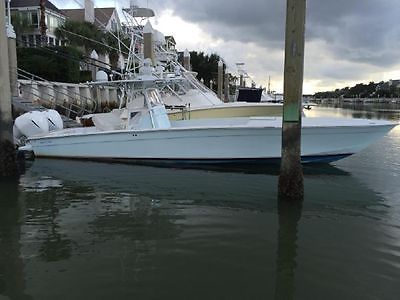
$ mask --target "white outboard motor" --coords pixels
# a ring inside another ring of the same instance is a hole
[[[42,112],[43,113],[44,113],[47,119],[49,127],[49,131],[51,132],[52,131],[59,130],[63,129],[63,121],[60,115],[56,110],[50,109]]]
[[[51,131],[63,129],[63,122],[58,112],[54,110],[48,110],[44,111],[34,111],[26,113],[16,118],[14,123],[13,130],[14,141],[16,145],[24,145],[26,138],[36,135],[46,134]]]
[[[13,132],[15,142],[18,146],[25,138],[36,135],[40,134],[44,134],[49,132],[49,127],[47,119],[43,113],[39,111],[33,111],[24,114],[16,118],[14,123]]]

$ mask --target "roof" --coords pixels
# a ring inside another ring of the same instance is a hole
[[[165,39],[171,42],[175,45],[176,45],[176,42],[173,36],[165,36]]]
[[[39,8],[40,4],[40,0],[12,0],[10,3],[10,7],[13,8],[29,7],[38,6]],[[50,10],[52,10],[58,13],[63,14],[61,10],[59,9],[53,4],[49,1],[45,1],[45,7]]]
[[[95,25],[99,26],[99,27],[103,25],[106,26],[111,18],[115,10],[115,8],[111,7],[107,8],[95,8]],[[63,13],[72,20],[74,21],[83,22],[85,18],[85,16],[84,9],[62,9]]]
[[[73,21],[77,21],[80,22],[84,21],[84,9],[62,9],[62,11],[67,17]]]
[[[107,25],[113,14],[115,10],[116,9],[111,7],[109,8],[95,8],[95,24],[98,25]]]

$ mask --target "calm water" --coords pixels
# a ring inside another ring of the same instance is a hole
[[[399,299],[400,290],[400,125],[381,141],[358,154],[330,166],[305,167],[305,199],[302,205],[277,205],[277,170],[249,173],[157,168],[138,166],[50,160],[36,160],[17,183],[1,182],[0,221],[0,299],[272,299]],[[330,115],[400,119],[400,110],[369,107],[361,110],[327,107],[310,110],[309,115]]]

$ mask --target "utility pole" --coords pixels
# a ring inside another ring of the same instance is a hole
[[[13,141],[12,128],[12,115],[11,102],[10,83],[9,70],[8,47],[8,42],[6,33],[5,10],[5,2],[0,0],[0,76],[0,177],[14,177],[18,175],[15,157],[15,149]]]
[[[281,165],[278,190],[279,200],[295,201],[302,200],[304,196],[304,190],[303,173],[301,163],[301,110],[304,63],[305,27],[306,5],[306,0],[287,0],[286,24],[285,47],[284,86],[284,102],[282,132],[282,144]]]

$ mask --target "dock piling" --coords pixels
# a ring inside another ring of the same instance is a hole
[[[302,200],[304,196],[304,190],[303,173],[301,163],[301,108],[304,65],[305,23],[306,9],[306,0],[287,0],[286,24],[285,47],[284,86],[284,102],[282,132],[282,142],[281,165],[278,190],[279,199],[283,200],[294,201]]]
[[[190,55],[190,51],[189,53],[188,49],[185,49],[183,56],[183,64],[184,68],[188,71],[191,71]]]
[[[244,87],[244,78],[243,74],[240,74],[239,81],[239,87]]]
[[[224,65],[222,60],[219,60],[218,65],[218,81],[217,85],[218,97],[219,99],[223,100],[223,76],[224,78],[223,65]]]
[[[154,47],[154,31],[150,21],[147,21],[146,25],[144,26],[143,33],[143,43],[144,59],[148,58],[151,59],[153,66],[155,62]]]
[[[225,75],[224,92],[224,102],[229,102],[229,81],[230,73],[226,73]]]
[[[12,177],[17,176],[18,172],[15,156],[15,149],[13,141],[12,128],[13,123],[12,118],[11,96],[10,87],[9,58],[8,55],[8,42],[6,33],[5,10],[5,2],[0,0],[0,177]]]
[[[7,23],[7,27],[8,49],[9,65],[10,87],[12,96],[15,97],[19,96],[18,88],[17,67],[17,62],[16,41],[16,35],[13,27],[11,23]]]

